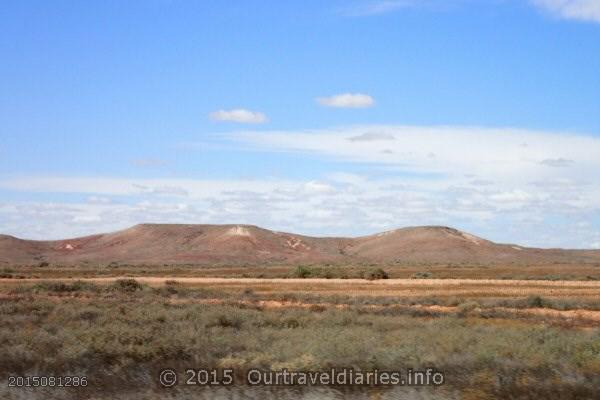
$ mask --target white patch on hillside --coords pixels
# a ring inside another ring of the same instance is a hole
[[[286,240],[287,245],[295,250],[311,250],[309,249],[311,248],[301,241],[303,240],[293,237],[291,237]]]
[[[466,240],[477,245],[480,245],[481,243],[481,239],[475,236],[471,235],[467,233],[461,233],[461,236]]]
[[[230,228],[226,233],[227,235],[236,236],[251,236],[251,235],[250,231],[246,228],[241,226],[235,226],[237,227]]]

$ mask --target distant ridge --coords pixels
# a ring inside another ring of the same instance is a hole
[[[400,263],[437,263],[488,264],[513,263],[533,264],[540,263],[581,263],[600,262],[600,251],[589,250],[539,249],[507,244],[499,244],[452,228],[440,226],[408,227],[357,238],[320,238],[273,231],[250,225],[141,224],[121,231],[63,240],[49,241],[24,240],[0,234],[0,265],[32,265],[44,262],[63,265],[75,265],[84,263],[101,264],[163,265],[170,264],[218,265],[322,263],[347,263],[366,262],[379,264]]]

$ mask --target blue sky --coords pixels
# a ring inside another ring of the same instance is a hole
[[[296,2],[244,1],[234,2],[150,0],[125,2],[23,1],[4,4],[0,17],[0,232],[30,238],[59,238],[118,229],[140,222],[251,223],[273,229],[324,235],[358,235],[410,225],[440,224],[454,226],[494,240],[546,247],[600,247],[600,0],[436,0],[308,1]]]

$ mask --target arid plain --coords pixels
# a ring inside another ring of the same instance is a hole
[[[121,232],[53,242],[36,242],[7,237],[0,238],[0,298],[2,321],[0,343],[4,356],[0,368],[5,374],[75,374],[89,377],[88,387],[17,390],[5,387],[0,392],[6,398],[103,398],[108,392],[112,398],[279,398],[411,398],[474,399],[497,398],[595,398],[600,374],[600,255],[599,251],[530,249],[513,244],[498,244],[446,227],[407,228],[360,238],[312,238],[248,226],[142,225]],[[444,373],[445,381],[442,386],[286,387],[252,387],[244,383],[244,373],[252,368],[318,371],[345,367],[366,371],[432,367]],[[157,372],[165,368],[232,368],[237,376],[234,387],[160,387]]]

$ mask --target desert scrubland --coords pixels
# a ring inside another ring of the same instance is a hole
[[[550,281],[391,279],[246,279],[159,277],[42,280],[4,279],[0,283],[0,349],[3,355],[0,367],[3,375],[80,375],[89,377],[89,385],[82,388],[0,388],[3,398],[14,399],[113,398],[117,399],[202,398],[406,398],[465,399],[506,398],[595,398],[600,380],[600,281]],[[248,369],[314,371],[345,367],[366,371],[432,367],[444,373],[445,381],[442,386],[344,387],[318,386],[309,388],[250,386],[243,382]],[[233,387],[161,387],[157,379],[160,370],[167,367],[182,371],[188,368],[232,368],[237,376]]]

